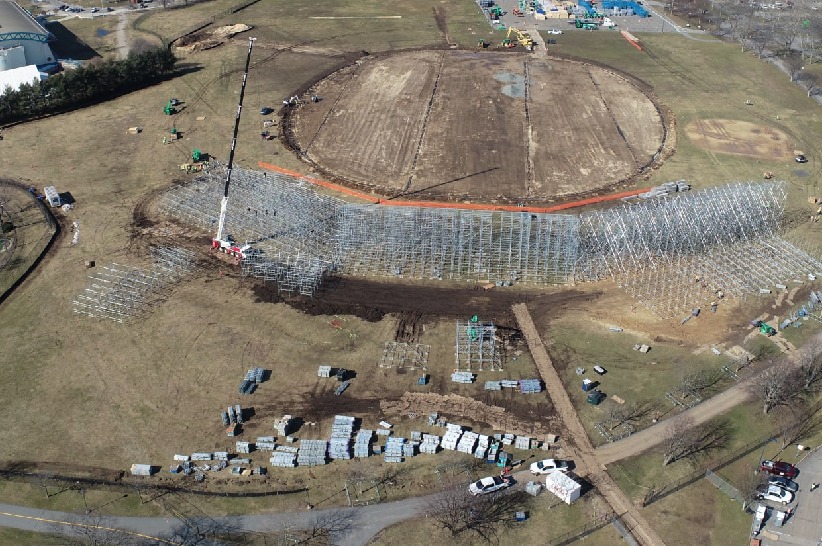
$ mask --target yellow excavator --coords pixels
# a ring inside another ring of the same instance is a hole
[[[514,47],[515,42],[525,47],[527,51],[532,51],[535,45],[535,43],[528,33],[519,30],[513,27],[509,27],[507,35],[502,45],[506,47]],[[512,39],[512,35],[515,37]]]

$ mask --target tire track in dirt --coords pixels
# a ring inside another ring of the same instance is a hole
[[[534,156],[535,150],[533,139],[533,128],[531,120],[529,103],[530,95],[529,91],[530,87],[530,83],[529,64],[527,59],[523,62],[524,70],[524,97],[525,119],[525,140],[527,149],[526,154],[526,196],[532,197],[534,189]]]
[[[424,140],[428,123],[436,95],[444,64],[446,54],[443,52],[440,56],[440,61],[438,66],[437,73],[432,89],[431,96],[429,100],[423,120],[418,143],[410,166],[408,179],[405,185],[401,191],[397,196],[401,196],[410,190],[415,172],[416,167]]]
[[[331,107],[323,118],[316,131],[302,151],[303,155],[308,156],[310,149],[318,137],[326,123],[331,116],[341,99],[346,93],[351,83],[357,74],[359,67],[357,65],[352,71],[348,79],[341,89],[339,93]]]
[[[608,113],[613,121],[614,125],[619,136],[622,140],[631,157],[636,168],[640,167],[640,163],[631,145],[627,140],[621,127],[616,117],[611,109],[602,92],[599,85],[590,70],[588,70],[588,76],[590,77],[593,87],[601,101],[604,108]]]

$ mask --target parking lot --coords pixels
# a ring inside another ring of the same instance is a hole
[[[822,484],[822,452],[817,448],[796,466],[801,471],[796,480],[801,485],[792,505],[793,509],[792,513],[782,526],[777,526],[774,521],[776,511],[782,509],[779,504],[768,503],[770,510],[759,537],[763,546],[792,546],[796,545],[817,546],[822,542],[822,487],[810,491],[811,484]]]

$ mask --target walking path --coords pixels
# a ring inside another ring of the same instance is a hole
[[[117,45],[118,57],[125,60],[129,52],[129,46],[127,36],[127,30],[128,17],[127,13],[121,13],[118,17],[118,23],[116,31]]]
[[[514,314],[561,421],[569,431],[568,443],[574,447],[587,473],[587,478],[599,491],[612,508],[623,520],[637,539],[644,545],[664,545],[663,541],[608,474],[598,458],[583,426],[541,339],[525,303],[520,303],[512,306]]]

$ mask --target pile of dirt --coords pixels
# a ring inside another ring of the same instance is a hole
[[[487,425],[494,430],[520,435],[537,436],[545,436],[547,426],[540,422],[527,422],[515,419],[509,411],[502,407],[488,405],[471,398],[452,394],[444,395],[429,393],[414,393],[406,392],[401,399],[393,401],[380,401],[380,408],[384,414],[398,416],[412,416],[417,417],[435,412],[445,416],[452,420],[456,418],[462,418]]]
[[[202,31],[181,38],[176,45],[177,49],[186,53],[191,53],[201,51],[218,47],[237,34],[250,30],[252,27],[245,24],[235,24]]]

